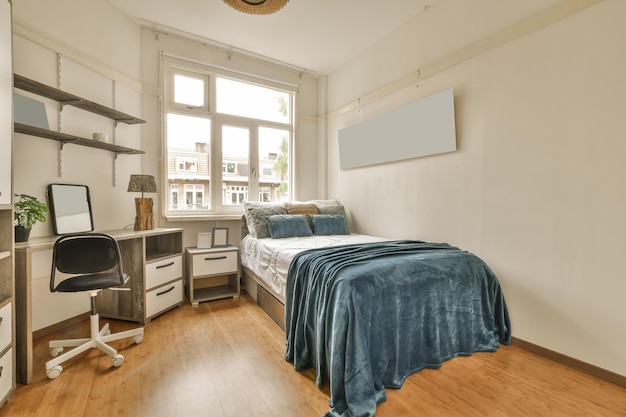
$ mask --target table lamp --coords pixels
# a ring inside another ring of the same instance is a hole
[[[154,229],[153,203],[152,198],[144,198],[144,193],[153,193],[157,192],[157,186],[154,176],[150,175],[132,175],[131,174],[127,192],[141,192],[141,198],[135,198],[136,217],[134,227],[134,231],[146,230],[150,230]]]

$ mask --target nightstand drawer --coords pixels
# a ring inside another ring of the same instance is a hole
[[[206,275],[213,275],[237,272],[238,268],[238,255],[237,251],[226,251],[224,252],[210,252],[202,254],[197,254],[193,256],[193,276],[196,277]]]
[[[176,279],[182,277],[182,255],[176,257],[160,260],[146,265],[146,288],[150,289]]]
[[[12,303],[9,303],[0,309],[0,352],[10,344],[12,340]]]
[[[150,317],[167,309],[175,305],[182,303],[183,297],[183,280],[181,279],[177,281],[163,286],[150,291],[146,294],[146,317]]]
[[[11,347],[0,359],[0,401],[7,396],[13,385],[13,352]]]

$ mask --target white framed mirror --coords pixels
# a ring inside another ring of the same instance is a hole
[[[53,228],[53,234],[58,235],[71,233],[88,232],[93,231],[94,227],[88,186],[84,185],[66,184],[50,184],[47,188],[47,193]]]

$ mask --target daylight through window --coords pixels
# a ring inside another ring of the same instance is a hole
[[[166,216],[198,216],[216,214],[240,213],[244,201],[286,201],[291,199],[292,193],[293,101],[296,94],[288,89],[279,89],[274,85],[265,85],[260,81],[256,83],[213,72],[207,66],[206,71],[187,68],[168,63],[165,73],[166,77],[165,141],[167,152],[167,201]]]

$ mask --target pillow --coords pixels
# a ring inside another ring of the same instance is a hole
[[[328,199],[330,200],[310,200],[305,203],[312,203],[318,206],[338,205],[339,204],[337,200],[333,199]]]
[[[313,227],[313,231],[315,235],[346,235],[350,234],[349,228],[345,217],[340,215],[333,215],[322,214],[318,215],[314,215],[310,216]]]
[[[319,214],[318,208],[315,204],[311,203],[285,203],[285,207],[288,214],[305,214],[303,215]]]
[[[345,210],[343,205],[338,204],[336,205],[320,205],[316,206],[318,207],[319,214],[332,215],[339,215],[344,217],[345,219],[346,215]]]
[[[304,236],[312,236],[313,234],[310,228],[305,215],[275,215],[267,217],[268,226],[271,238],[282,238]]]
[[[263,238],[269,238],[270,234],[267,222],[267,217],[274,215],[286,215],[287,213],[285,208],[283,205],[269,204],[259,205],[246,208],[246,218],[249,231],[252,236],[260,239]]]

